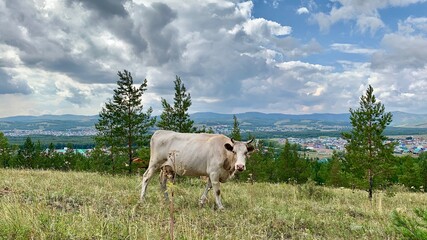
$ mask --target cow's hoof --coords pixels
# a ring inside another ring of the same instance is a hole
[[[222,211],[226,209],[221,205],[222,206],[220,206],[214,205],[214,210]]]
[[[204,207],[206,202],[206,200],[205,199],[201,199],[199,202],[199,206],[202,207]]]

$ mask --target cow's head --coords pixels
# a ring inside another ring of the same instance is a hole
[[[246,142],[236,141],[232,139],[231,140],[232,144],[228,143],[225,144],[224,147],[235,155],[236,160],[235,164],[235,168],[237,171],[241,171],[245,170],[245,166],[247,155],[254,150],[254,146],[250,145],[254,139],[252,139]]]

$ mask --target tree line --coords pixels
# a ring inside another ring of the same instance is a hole
[[[394,186],[399,185],[413,191],[424,191],[424,186],[427,186],[427,152],[423,152],[417,157],[413,157],[409,155],[403,156],[392,156],[386,166],[377,166],[383,170],[374,173],[371,169],[372,179],[370,178],[369,169],[362,170],[363,165],[357,165],[348,158],[344,152],[334,152],[331,158],[322,161],[321,159],[309,157],[308,153],[302,150],[300,145],[289,143],[287,140],[283,146],[277,146],[277,143],[260,140],[258,142],[257,151],[253,152],[247,162],[247,170],[239,174],[238,179],[242,181],[273,182],[272,183],[286,182],[293,184],[301,184],[311,180],[320,185],[335,187],[340,187],[364,189],[368,192],[368,198],[372,194],[374,189],[386,190]]]

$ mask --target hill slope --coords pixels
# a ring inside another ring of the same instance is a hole
[[[369,201],[365,191],[345,189],[335,189],[310,185],[299,186],[284,184],[257,183],[253,184],[230,182],[222,185],[221,193],[226,211],[220,212],[213,210],[214,201],[212,193],[209,194],[207,205],[201,209],[198,205],[198,199],[205,185],[200,179],[182,179],[174,188],[174,234],[177,239],[369,239],[401,239],[400,235],[390,230],[390,213],[397,209],[404,214],[410,213],[414,207],[423,206],[427,199],[427,195],[419,193],[398,193],[393,197],[387,197],[382,193],[375,193],[373,202]],[[140,177],[100,175],[95,173],[12,170],[0,169],[0,239],[7,239],[158,239],[168,239],[170,218],[169,204],[166,204],[155,180],[149,185],[147,199],[142,205],[139,201]]]

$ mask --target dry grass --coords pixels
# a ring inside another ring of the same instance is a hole
[[[382,193],[375,194],[373,203],[368,201],[366,192],[318,187],[311,185],[296,186],[285,184],[276,184],[260,183],[251,184],[230,182],[222,185],[221,191],[226,211],[214,211],[214,197],[211,192],[205,208],[198,207],[198,199],[203,191],[204,183],[195,178],[182,180],[175,184],[174,197],[175,216],[174,233],[177,239],[400,239],[399,235],[392,230],[390,217],[393,209],[409,215],[414,207],[422,207],[427,199],[426,194],[414,193],[398,193],[393,197],[387,197]],[[0,239],[169,239],[169,205],[163,201],[163,195],[160,191],[158,183],[154,177],[147,191],[148,196],[143,204],[139,203],[140,178],[135,176],[115,176],[92,173],[15,170],[0,169]]]

